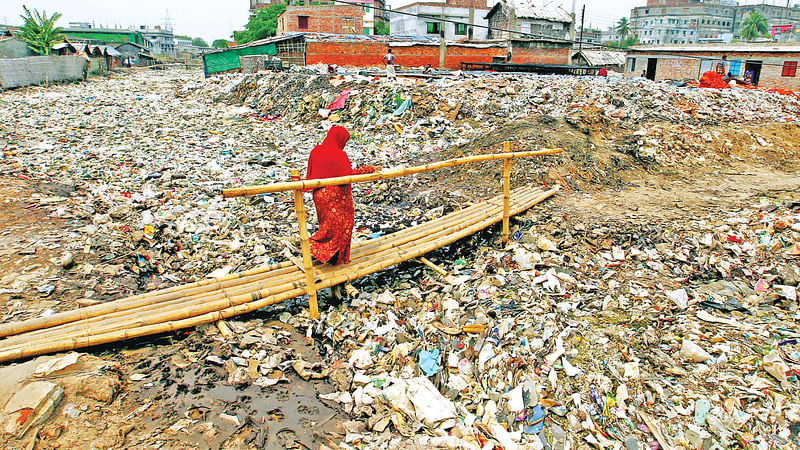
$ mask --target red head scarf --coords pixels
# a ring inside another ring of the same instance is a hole
[[[352,170],[350,161],[343,149],[350,136],[349,132],[343,127],[339,126],[334,126],[328,132],[326,137],[322,143],[314,148],[310,153],[306,178],[307,180],[345,176],[352,175]]]

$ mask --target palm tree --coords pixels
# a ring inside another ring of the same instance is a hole
[[[615,30],[620,37],[620,46],[622,46],[622,40],[626,38],[631,31],[629,22],[627,18],[624,17],[620,19],[615,28]]]
[[[24,4],[23,7],[25,14],[20,17],[24,20],[24,24],[21,28],[22,33],[21,40],[25,41],[32,50],[37,53],[43,55],[49,55],[54,43],[63,39],[62,28],[55,26],[55,22],[61,18],[62,14],[57,12],[48,18],[45,10],[41,13],[35,9],[31,12]]]
[[[766,34],[768,30],[768,26],[767,19],[757,11],[751,11],[750,13],[743,23],[741,34],[741,36],[744,40],[749,41],[753,40],[758,37]]]

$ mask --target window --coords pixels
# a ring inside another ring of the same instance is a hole
[[[440,26],[440,22],[428,22],[426,23],[427,27],[427,34],[440,34],[441,29]]]
[[[342,33],[347,34],[356,34],[355,23],[355,18],[349,17],[346,17],[342,18]]]
[[[732,60],[731,62],[730,60],[729,72],[734,76],[738,76],[742,73],[741,72],[742,61],[738,60]]]
[[[795,77],[797,69],[798,61],[785,61],[783,66],[782,75],[784,77]]]
[[[635,58],[628,58],[627,63],[628,61],[628,71],[631,72],[635,70],[635,62],[636,62]]]
[[[370,29],[368,27],[364,27],[363,29],[362,27],[362,34],[365,35],[370,35]]]
[[[370,11],[370,6],[368,5],[367,4],[364,8],[365,13],[369,13]]]
[[[457,23],[455,26],[455,34],[458,35],[466,35],[467,33],[467,24],[461,23]]]
[[[309,16],[298,16],[298,29],[308,29],[309,27]]]

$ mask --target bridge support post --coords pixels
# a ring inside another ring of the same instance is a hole
[[[312,319],[318,319],[319,317],[316,288],[314,277],[313,261],[310,251],[309,235],[307,230],[306,215],[302,190],[298,189],[293,191],[300,236],[304,271],[309,302],[309,311]],[[300,181],[300,169],[291,169],[290,173],[293,181]]]
[[[510,216],[510,180],[511,158],[504,159],[503,178],[503,214],[502,237],[502,243],[508,243],[510,226],[509,222]],[[511,149],[510,142],[504,142],[503,149],[504,153],[510,153]]]

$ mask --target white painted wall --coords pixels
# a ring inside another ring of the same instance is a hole
[[[438,6],[413,5],[401,11],[409,13],[423,15],[427,18],[416,17],[399,14],[390,14],[390,20],[391,34],[396,35],[427,36],[438,36],[438,34],[427,34],[427,22],[435,22],[441,18],[442,8]],[[469,8],[444,7],[444,19],[469,24]],[[452,41],[467,38],[469,35],[456,35],[456,23],[445,22],[443,26],[445,31],[445,40]],[[475,9],[473,24],[477,25],[488,26],[488,21],[484,18],[488,11]],[[475,27],[473,33],[473,39],[486,39],[488,29]]]

